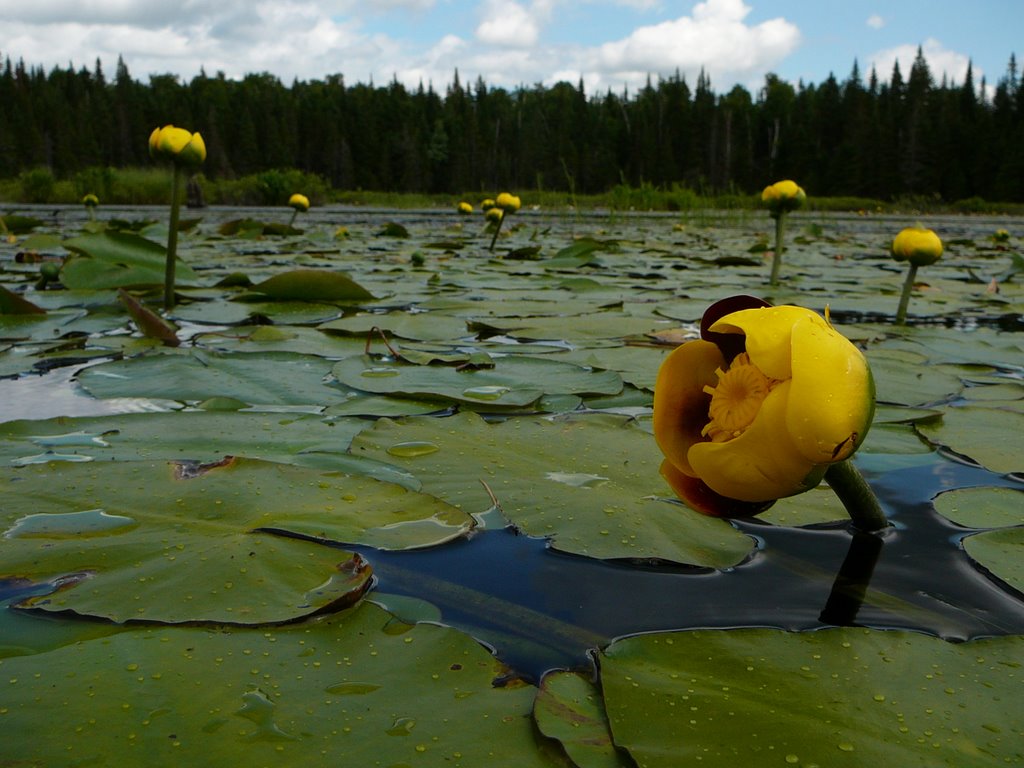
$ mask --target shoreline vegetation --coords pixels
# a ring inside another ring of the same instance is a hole
[[[462,200],[478,208],[480,201],[495,194],[487,190],[454,194],[334,189],[318,175],[296,170],[270,170],[234,179],[210,179],[201,174],[195,177],[206,205],[247,207],[286,206],[289,196],[298,190],[307,195],[313,206],[338,205],[403,209],[427,208],[452,209]],[[47,169],[39,167],[11,179],[0,179],[0,215],[15,212],[20,205],[77,205],[88,193],[98,196],[101,206],[166,205],[171,171],[160,168],[90,168],[67,179],[58,179]],[[703,194],[678,184],[667,186],[618,184],[602,194],[575,194],[561,190],[539,189],[517,191],[526,207],[547,210],[594,210],[672,212],[711,210],[755,210],[763,208],[760,194]],[[933,196],[904,195],[891,200],[851,196],[808,196],[807,211],[928,215],[947,214],[1024,215],[1024,203],[991,201],[976,197],[948,202]]]

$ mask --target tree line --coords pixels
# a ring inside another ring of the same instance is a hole
[[[12,178],[30,169],[45,168],[61,179],[91,168],[148,165],[147,138],[155,126],[171,123],[202,132],[208,148],[207,177],[235,178],[272,169],[291,168],[317,174],[335,188],[436,193],[538,188],[600,194],[617,185],[669,187],[676,184],[703,193],[755,193],[777,178],[795,178],[811,195],[867,197],[886,200],[914,195],[953,201],[975,198],[1011,202],[1024,201],[1024,95],[1014,55],[994,88],[975,84],[970,67],[962,83],[936,82],[920,49],[906,77],[896,64],[886,80],[873,69],[865,79],[856,62],[843,82],[832,75],[819,84],[789,83],[770,73],[755,95],[739,84],[720,96],[703,71],[692,86],[680,74],[649,81],[639,90],[586,94],[584,82],[507,89],[489,86],[481,79],[463,85],[457,71],[443,94],[429,86],[347,84],[341,74],[287,85],[271,74],[251,74],[238,81],[202,73],[185,83],[175,75],[151,76],[147,84],[133,78],[122,60],[109,80],[98,61],[94,68],[43,68],[5,59],[0,78],[0,178]]]

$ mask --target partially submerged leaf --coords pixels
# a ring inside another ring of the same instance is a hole
[[[18,294],[11,291],[0,284],[0,314],[13,315],[45,315],[46,311]]]
[[[143,335],[150,338],[154,338],[169,346],[179,346],[181,342],[177,335],[177,328],[147,307],[123,289],[118,289],[118,297],[125,306]]]
[[[251,286],[251,290],[278,300],[332,301],[359,301],[373,299],[372,294],[343,272],[314,269],[299,269],[279,274]]]

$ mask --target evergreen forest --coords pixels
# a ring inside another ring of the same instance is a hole
[[[146,138],[155,126],[171,123],[202,132],[210,154],[203,171],[208,178],[231,179],[275,169],[294,169],[317,175],[334,188],[427,193],[539,189],[596,194],[618,185],[686,188],[704,194],[751,194],[777,178],[794,177],[812,196],[849,196],[888,200],[912,197],[945,201],[1024,201],[1024,93],[1014,56],[994,87],[975,80],[969,68],[963,82],[937,81],[920,51],[909,71],[863,74],[855,61],[844,81],[831,76],[819,84],[792,84],[770,74],[756,94],[738,85],[719,95],[703,71],[692,85],[680,74],[651,81],[637,91],[587,93],[584,82],[498,88],[484,82],[462,83],[457,72],[442,94],[427,84],[411,90],[395,80],[385,85],[346,83],[342,74],[287,85],[271,74],[251,74],[238,81],[202,73],[186,83],[174,75],[151,76],[146,84],[134,78],[121,60],[111,80],[97,63],[94,68],[41,68],[5,60],[0,77],[0,179],[43,168],[62,180],[89,169],[149,166]]]

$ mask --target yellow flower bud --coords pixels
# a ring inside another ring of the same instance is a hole
[[[299,212],[307,212],[310,206],[310,202],[307,196],[297,193],[291,195],[288,201],[288,206]]]
[[[925,266],[936,262],[941,256],[943,252],[943,246],[941,241],[934,231],[920,226],[904,228],[894,239],[891,248],[891,255],[897,261],[906,261],[915,266]]]
[[[172,125],[167,125],[162,128],[154,129],[149,138],[149,148],[150,154],[154,159],[171,162],[189,168],[197,168],[205,161],[207,153],[204,140],[198,132],[192,133],[185,129],[176,127]]]

